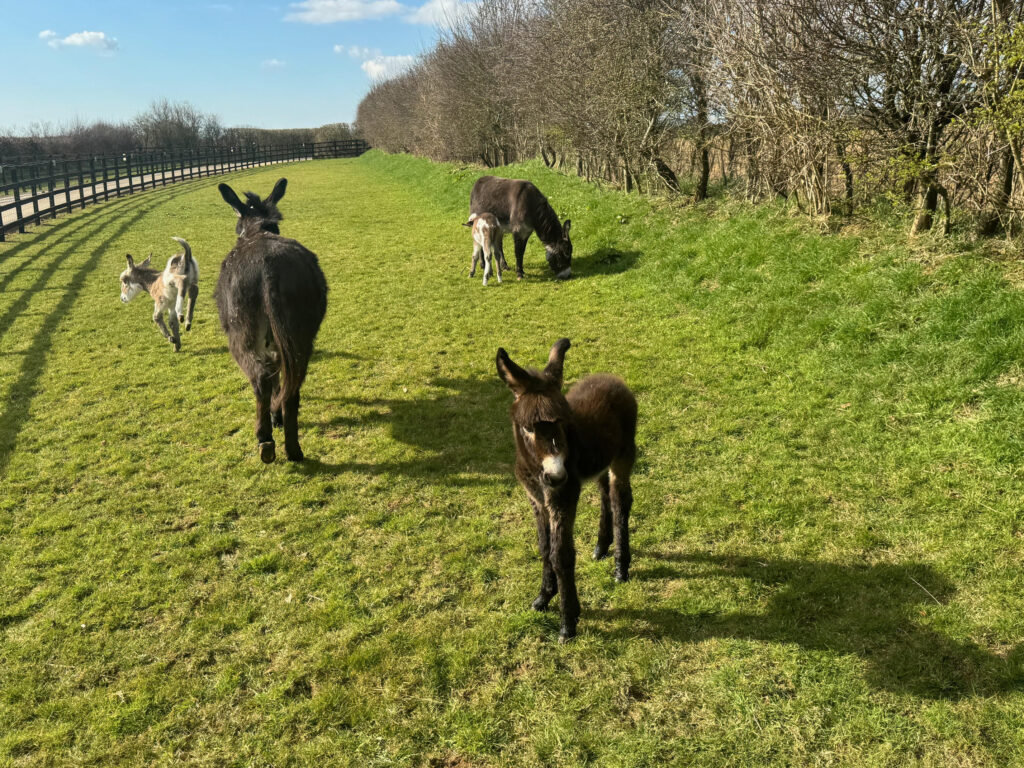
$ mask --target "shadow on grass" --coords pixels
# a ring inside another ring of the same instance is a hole
[[[72,275],[55,286],[59,291],[59,300],[45,316],[24,354],[21,368],[0,409],[6,415],[0,422],[0,473],[6,468],[18,436],[29,417],[31,402],[38,390],[38,381],[45,369],[54,334],[80,295],[86,276],[97,267],[108,246],[152,210],[188,191],[181,189],[155,197],[143,196],[135,200],[123,200],[116,210],[123,215],[116,227],[107,222],[107,215],[98,221],[94,218],[70,220],[80,226],[62,235],[61,241],[71,238],[57,257],[48,262],[33,285],[21,294],[0,318],[0,338],[9,329],[14,318],[26,309],[33,298],[50,287],[48,283],[68,259],[79,254],[78,248],[88,242],[101,231],[106,235],[99,243],[89,244],[91,254]]]
[[[367,472],[372,473],[391,473],[453,485],[473,485],[494,482],[487,477],[511,475],[511,464],[514,454],[507,413],[507,391],[497,379],[462,378],[436,378],[430,382],[431,387],[442,391],[422,399],[365,399],[349,397],[321,398],[320,402],[342,403],[344,412],[325,421],[311,423],[328,432],[343,429],[362,429],[379,425],[388,426],[392,439],[414,449],[415,458],[396,461],[358,461],[333,464],[317,461],[304,462],[303,471],[315,473]],[[307,418],[311,417],[316,400],[302,406]]]
[[[654,553],[639,557],[634,575],[639,580],[652,577],[745,579],[772,593],[763,611],[713,614],[688,614],[665,608],[596,610],[588,611],[609,636],[626,637],[648,634],[684,642],[697,642],[710,638],[728,638],[797,645],[804,649],[859,656],[866,668],[866,682],[873,687],[930,699],[952,699],[992,695],[1024,688],[1024,677],[1014,651],[1008,660],[971,642],[952,639],[924,625],[925,615],[953,597],[955,586],[929,566],[915,563],[859,566],[824,562],[702,555],[659,555]],[[651,567],[641,565],[644,559],[659,561]]]
[[[604,246],[586,255],[573,257],[573,275],[583,278],[601,275],[619,274],[633,267],[642,255],[639,251],[627,250],[608,246]]]

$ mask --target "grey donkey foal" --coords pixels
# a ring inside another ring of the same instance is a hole
[[[180,323],[184,323],[186,331],[191,328],[195,302],[198,295],[199,270],[187,241],[181,238],[173,237],[184,248],[184,252],[171,256],[162,273],[151,267],[152,254],[137,266],[132,256],[127,253],[127,268],[120,274],[121,292],[121,301],[126,304],[145,289],[154,299],[153,319],[165,338],[174,345],[175,351],[180,351]],[[171,326],[169,331],[163,316],[166,311]],[[186,296],[188,301],[187,314],[185,308]]]

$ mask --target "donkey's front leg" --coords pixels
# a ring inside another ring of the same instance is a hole
[[[557,593],[557,578],[552,564],[549,513],[532,495],[528,494],[534,513],[538,537],[538,546],[542,564],[542,581],[539,594],[532,604],[533,609],[539,611],[545,610],[552,597]]]
[[[178,318],[175,313],[171,312],[169,315],[170,327],[172,336],[171,337],[171,341],[174,346],[175,351],[179,352],[181,348],[180,339],[180,326]]]
[[[549,503],[551,540],[551,555],[552,565],[556,573],[560,603],[561,628],[558,640],[563,643],[576,636],[580,607],[575,580],[576,555],[574,545],[574,521],[580,490],[579,484],[570,480],[553,503]]]
[[[523,279],[524,275],[523,266],[523,260],[526,246],[529,235],[525,238],[521,238],[518,234],[513,234],[514,240],[516,267],[517,279]]]
[[[495,241],[495,248],[501,268],[505,270],[509,270],[509,266],[505,258],[503,247],[504,230],[497,234]]]
[[[163,309],[157,308],[154,313],[153,320],[166,340],[174,344],[176,343],[174,338],[168,329],[163,317]]]

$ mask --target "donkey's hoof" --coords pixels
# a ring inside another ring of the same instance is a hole
[[[191,323],[187,323],[184,327],[185,331],[190,331],[191,327]]]
[[[283,426],[283,417],[280,411],[274,411],[271,416],[272,427],[279,428]]]
[[[598,544],[595,548],[593,552],[593,560],[600,560],[604,558],[608,555],[609,551],[609,547]]]
[[[288,449],[286,446],[286,456],[289,461],[296,462],[300,462],[304,460],[304,455],[300,448]]]
[[[570,628],[564,627],[560,630],[559,637],[559,643],[564,644],[570,641],[576,637],[576,628]]]
[[[614,573],[614,578],[617,583],[624,583],[628,581],[629,577],[628,571],[629,570],[617,567]]]
[[[266,464],[273,463],[276,457],[275,450],[275,444],[272,440],[267,442],[263,442],[259,444],[259,452],[261,461]]]
[[[550,601],[550,597],[543,595],[539,595],[531,604],[532,609],[540,612],[545,611]]]
[[[185,315],[179,315],[178,318],[180,323],[184,324],[186,320],[186,319]]]

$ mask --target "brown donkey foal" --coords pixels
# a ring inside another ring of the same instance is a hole
[[[502,347],[497,351],[496,370],[515,395],[510,411],[516,446],[515,475],[527,493],[535,515],[543,572],[540,593],[531,606],[542,611],[557,592],[560,598],[561,643],[575,636],[580,609],[575,581],[574,519],[583,481],[596,478],[601,489],[601,515],[594,559],[603,559],[615,537],[615,581],[627,581],[630,563],[629,518],[632,502],[630,475],[636,454],[635,437],[638,404],[624,381],[609,374],[595,374],[578,381],[564,397],[562,391],[564,355],[571,343],[565,337],[553,345],[544,371],[525,370],[512,361]]]
[[[278,223],[283,218],[275,206],[285,193],[287,181],[282,177],[266,200],[248,191],[244,203],[227,184],[219,184],[221,195],[238,215],[236,244],[223,261],[215,293],[221,325],[227,335],[231,354],[251,383],[257,400],[256,434],[261,460],[269,464],[276,458],[272,427],[284,425],[286,457],[293,462],[304,459],[298,440],[297,419],[300,389],[305,378],[315,339],[327,307],[327,284],[316,255],[294,240],[280,237]]]

